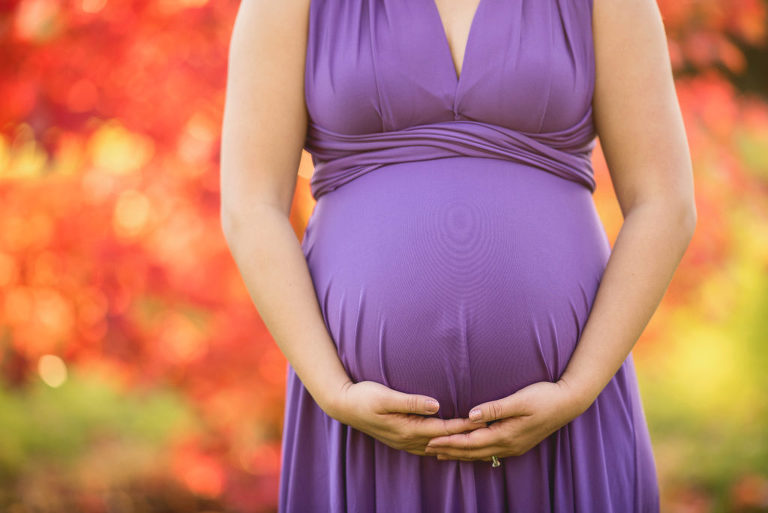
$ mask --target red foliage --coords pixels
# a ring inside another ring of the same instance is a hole
[[[248,510],[245,504],[274,505],[283,407],[285,360],[260,320],[222,236],[219,223],[218,153],[229,37],[238,2],[65,1],[27,0],[0,2],[0,29],[3,39],[0,67],[0,129],[8,159],[0,173],[0,338],[5,344],[1,373],[6,382],[19,387],[32,378],[40,355],[56,352],[73,365],[109,365],[115,378],[129,387],[171,382],[193,400],[219,444],[194,441],[178,451],[182,481],[197,492],[224,496]],[[713,70],[719,63],[739,73],[746,62],[735,42],[766,45],[766,2],[759,0],[681,2],[660,0],[675,69],[693,65],[701,76],[677,81],[696,172],[700,225],[668,296],[670,301],[683,301],[696,292],[702,277],[726,261],[734,250],[729,208],[747,208],[764,217],[767,173],[751,170],[735,150],[745,133],[767,133],[768,111],[763,100],[742,97]],[[312,207],[306,178],[299,178],[291,221],[300,238]]]

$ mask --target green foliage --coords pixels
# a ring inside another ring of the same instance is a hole
[[[641,379],[645,407],[662,482],[671,488],[696,484],[716,503],[713,511],[731,511],[728,499],[736,483],[745,476],[768,476],[768,439],[765,428],[768,424],[768,372],[768,346],[765,341],[768,330],[768,274],[765,263],[768,252],[768,232],[761,220],[746,208],[737,208],[727,212],[734,242],[742,250],[733,252],[717,273],[704,277],[698,302],[676,309],[665,327],[664,340],[654,352],[654,365],[642,368]]]
[[[90,451],[108,444],[119,445],[127,452],[134,451],[138,454],[155,454],[151,459],[158,459],[175,434],[191,432],[195,427],[194,416],[179,394],[171,390],[155,390],[140,392],[134,390],[122,391],[115,384],[88,374],[73,373],[63,385],[54,389],[39,380],[27,389],[16,391],[0,387],[0,424],[3,428],[3,435],[0,439],[0,472],[3,477],[17,476],[37,464],[51,464],[59,468],[72,466],[77,459]]]

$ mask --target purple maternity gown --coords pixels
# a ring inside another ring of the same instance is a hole
[[[310,119],[305,147],[316,164],[310,187],[316,202],[302,244],[326,327],[352,380],[374,380],[399,391],[431,395],[440,401],[439,418],[466,417],[472,405],[510,395],[530,383],[559,380],[582,333],[611,249],[591,196],[595,187],[591,158],[596,136],[592,115],[594,71],[591,0],[481,0],[473,21],[458,79],[435,0],[315,0],[311,1],[305,83],[306,102]],[[497,469],[485,461],[439,460],[396,450],[324,414],[288,365],[279,501],[280,512],[444,513],[455,512],[657,513],[659,509],[656,469],[631,353],[588,410],[522,455],[504,458]]]

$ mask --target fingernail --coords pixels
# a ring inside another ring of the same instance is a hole
[[[482,414],[481,410],[477,409],[474,409],[470,411],[469,416],[470,420],[476,422],[480,420],[481,420]]]
[[[435,400],[428,400],[427,403],[427,409],[430,411],[437,411],[439,408],[439,403]]]

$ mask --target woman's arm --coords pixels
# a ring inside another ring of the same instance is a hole
[[[683,123],[676,96],[662,21],[655,0],[593,0],[593,30],[596,64],[596,82],[593,100],[594,119],[624,219],[599,286],[587,321],[566,369],[556,383],[538,382],[522,388],[512,395],[475,406],[478,422],[499,421],[471,433],[440,437],[429,442],[426,453],[442,459],[490,460],[491,455],[502,457],[522,454],[585,411],[613,377],[627,357],[659,303],[692,236],[696,221],[691,163]]]
[[[588,407],[607,384],[627,357],[659,304],[692,237],[697,217],[694,196],[692,166],[683,122],[676,95],[662,19],[655,0],[595,0],[593,15],[596,67],[596,83],[593,103],[595,124],[624,220],[615,242],[580,340],[560,380],[573,390],[583,401],[584,408]]]
[[[320,407],[331,416],[395,447],[423,454],[423,449],[430,437],[477,428],[467,421],[421,417],[438,411],[428,405],[428,396],[402,393],[373,382],[352,383],[341,362],[324,322],[306,261],[289,219],[308,118],[304,96],[304,78],[308,25],[309,0],[248,0],[241,2],[232,32],[222,134],[221,159],[221,222],[224,235],[251,297],[268,330],[308,391]]]
[[[307,123],[303,87],[308,1],[269,2],[250,0],[241,3],[234,23],[229,51],[227,86],[222,129],[221,156],[221,220],[223,232],[247,288],[268,330],[316,402],[325,407],[331,402],[333,390],[340,390],[349,379],[337,355],[324,325],[303,254],[289,220],[290,211]]]

